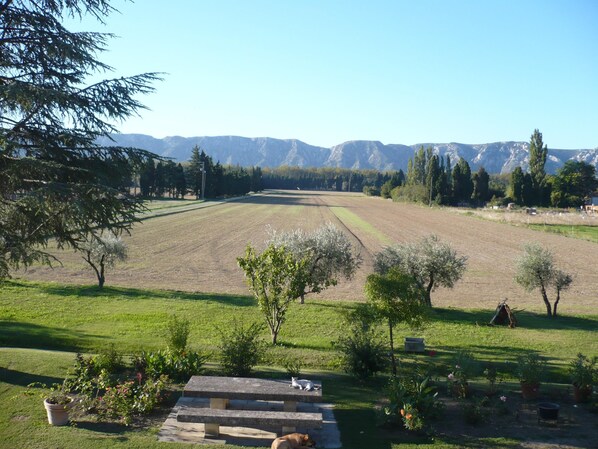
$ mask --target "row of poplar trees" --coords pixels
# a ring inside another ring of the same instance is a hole
[[[402,183],[391,187],[400,187],[396,194],[421,202],[430,204],[434,203],[439,204],[482,203],[489,200],[490,191],[489,186],[490,176],[483,167],[473,174],[467,161],[461,157],[453,168],[449,154],[443,157],[433,153],[432,147],[426,149],[422,146],[408,162],[407,173],[403,181],[400,176],[395,179]]]

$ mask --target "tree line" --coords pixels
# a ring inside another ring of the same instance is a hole
[[[192,151],[189,162],[176,164],[172,160],[165,161],[148,158],[142,165],[138,174],[138,183],[141,196],[146,198],[155,197],[159,198],[165,195],[172,198],[182,198],[188,194],[194,194],[197,200],[202,197],[211,198],[225,196],[244,195],[251,191],[257,192],[262,190],[262,171],[260,167],[244,167],[229,165],[222,165],[219,161],[214,163],[213,159],[196,145]]]

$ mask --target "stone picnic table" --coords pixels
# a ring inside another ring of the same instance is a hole
[[[281,380],[212,376],[192,376],[184,388],[183,397],[208,398],[210,403],[210,409],[179,412],[178,420],[190,422],[205,422],[206,434],[219,435],[219,425],[244,425],[242,424],[282,425],[283,433],[294,431],[297,423],[301,424],[321,426],[322,418],[321,413],[303,413],[297,412],[297,402],[304,402],[316,403],[321,402],[322,396],[321,381],[312,381],[318,389],[309,391],[292,388],[290,380]],[[283,411],[228,410],[229,400],[268,401],[283,401]]]

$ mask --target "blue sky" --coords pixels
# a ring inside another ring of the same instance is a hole
[[[456,142],[473,144],[509,140],[528,140],[535,127],[540,129],[549,148],[577,149],[598,147],[598,1],[594,0],[462,0],[357,1],[316,0],[138,0],[134,3],[116,1],[112,4],[121,12],[107,17],[105,27],[89,19],[68,26],[117,34],[101,58],[115,68],[114,77],[150,71],[168,72],[155,93],[141,99],[151,109],[116,126],[123,132],[165,136],[236,135],[255,137],[297,138],[313,145],[330,146],[349,140],[372,140],[403,144]]]

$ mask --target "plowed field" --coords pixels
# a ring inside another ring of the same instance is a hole
[[[322,293],[320,298],[363,300],[363,282],[372,269],[372,255],[390,243],[411,241],[433,233],[450,243],[461,253],[468,256],[468,268],[464,277],[452,290],[440,289],[432,294],[433,305],[480,308],[492,308],[505,297],[514,308],[544,311],[539,293],[527,294],[513,281],[515,260],[525,242],[536,241],[552,250],[559,266],[576,276],[571,289],[563,294],[560,309],[562,313],[581,312],[595,312],[598,301],[598,244],[453,213],[447,210],[397,203],[355,194],[323,192],[284,191],[249,197],[241,200],[148,219],[135,227],[131,236],[125,237],[130,252],[128,262],[107,271],[107,285],[160,288],[178,290],[244,294],[248,293],[241,270],[236,266],[236,257],[242,255],[248,242],[262,248],[267,237],[267,225],[276,229],[315,228],[327,222],[332,222],[347,232],[361,252],[364,262],[356,277]],[[91,284],[95,281],[94,275],[77,254],[68,253],[59,255],[65,266],[52,269],[36,267],[21,275],[26,278],[71,283]]]

